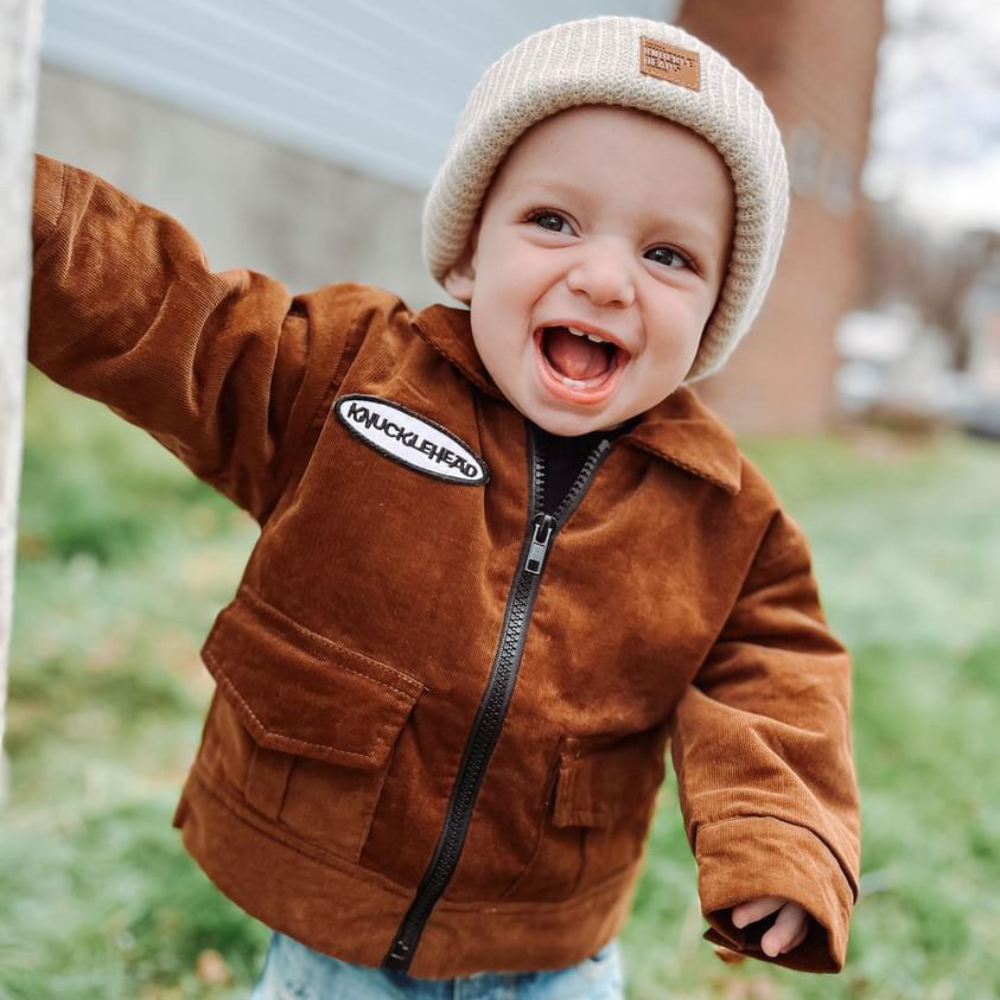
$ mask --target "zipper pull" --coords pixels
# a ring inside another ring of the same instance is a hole
[[[385,967],[405,971],[408,969],[411,959],[410,952],[410,948],[401,937],[395,941],[389,956],[384,963]]]
[[[525,571],[536,575],[540,574],[556,524],[555,518],[547,514],[538,514],[534,520],[534,532],[524,567]]]

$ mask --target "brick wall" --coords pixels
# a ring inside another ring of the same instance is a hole
[[[885,26],[881,0],[685,0],[676,22],[721,51],[762,90],[777,119],[788,151],[793,193],[787,238],[772,289],[760,317],[721,373],[699,385],[700,394],[740,432],[806,432],[824,427],[833,415],[834,333],[838,318],[853,306],[861,286],[865,254],[866,214],[857,183],[866,154],[878,45]]]

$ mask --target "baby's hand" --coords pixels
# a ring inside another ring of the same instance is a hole
[[[737,905],[733,910],[731,917],[733,924],[739,929],[764,918],[775,911],[779,911],[773,926],[762,936],[761,947],[766,955],[773,958],[798,946],[807,935],[809,920],[806,911],[799,905],[780,897],[770,896]]]

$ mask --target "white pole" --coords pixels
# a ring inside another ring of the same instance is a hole
[[[8,662],[12,613],[18,489],[20,479],[27,313],[31,271],[30,222],[33,188],[33,152],[37,97],[38,62],[41,28],[41,0],[0,0],[0,750],[4,736]],[[4,775],[0,772],[0,802],[4,791]]]

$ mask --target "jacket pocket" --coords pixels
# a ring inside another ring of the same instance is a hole
[[[321,847],[355,862],[360,856],[388,769],[393,747],[424,687],[417,679],[302,627],[245,587],[219,615],[201,653],[218,685],[218,694],[208,720],[201,758],[214,776],[223,778],[257,812]]]
[[[554,799],[553,824],[559,827],[584,826],[604,829],[611,827],[646,803],[662,782],[664,775],[665,735],[657,729],[618,739],[607,737],[565,738],[561,741],[558,774]]]
[[[581,738],[567,737],[561,740],[551,819],[552,826],[566,834],[573,828],[581,828],[578,843],[581,855],[576,891],[598,882],[627,867],[640,857],[655,807],[656,795],[665,775],[666,726],[622,737],[602,736]]]

